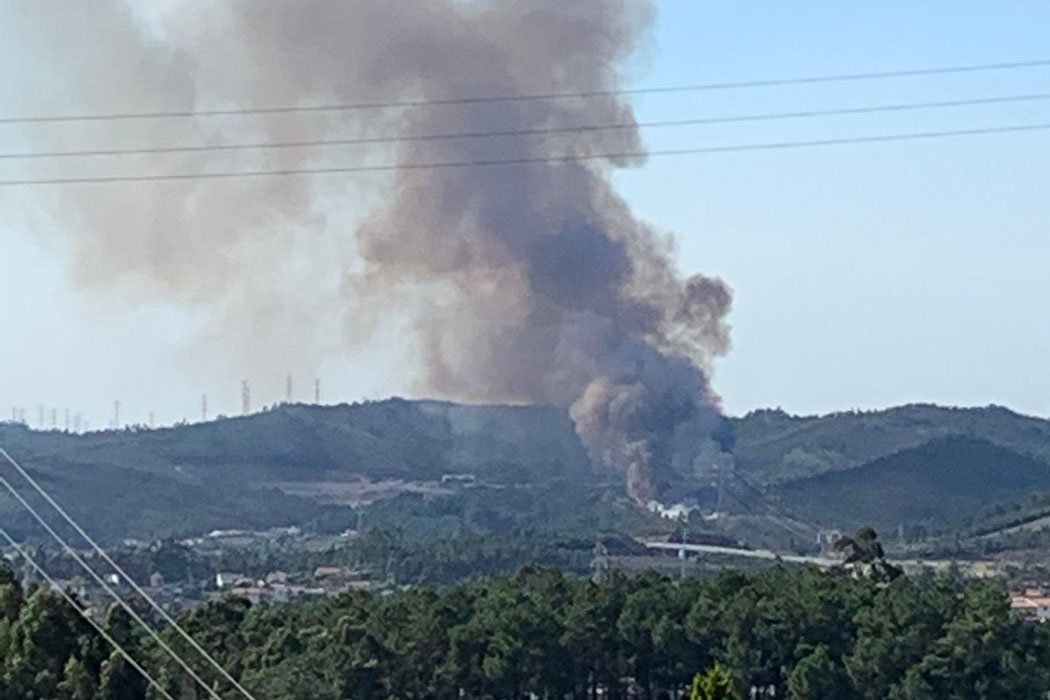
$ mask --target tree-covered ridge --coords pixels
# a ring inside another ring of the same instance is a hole
[[[669,691],[724,693],[728,677],[737,696],[749,697],[750,688],[776,691],[775,697],[884,700],[1041,698],[1050,688],[1050,634],[1042,627],[1024,625],[1011,614],[1003,591],[985,582],[959,587],[946,581],[920,582],[899,576],[886,585],[865,577],[776,569],[752,576],[726,572],[710,580],[673,581],[650,572],[631,577],[612,574],[599,583],[567,578],[554,570],[529,568],[512,578],[500,578],[439,592],[419,587],[381,598],[355,592],[309,604],[257,606],[233,598],[209,604],[183,617],[182,624],[260,700],[519,698],[593,698],[600,688],[606,698],[662,698]],[[8,573],[0,574],[0,697],[16,700],[138,700],[148,696],[143,683],[57,595],[39,588],[22,589]],[[130,628],[124,615],[111,614],[104,623],[178,700],[206,697],[175,665]],[[194,666],[227,698],[236,693],[195,659]],[[194,658],[188,647],[167,630],[164,634],[186,658]]]
[[[108,541],[196,535],[215,529],[256,529],[308,524],[327,515],[333,509],[316,499],[299,495],[295,485],[368,479],[437,482],[447,473],[471,473],[494,487],[528,486],[533,489],[549,486],[565,496],[590,486],[620,484],[620,477],[609,470],[593,470],[567,416],[547,407],[459,406],[443,402],[393,400],[327,407],[298,405],[282,406],[249,416],[153,430],[142,427],[77,435],[54,431],[35,431],[0,421],[0,441],[96,536]],[[0,524],[19,536],[29,536],[36,530],[28,516],[8,500],[0,500]],[[506,492],[508,497],[519,497],[521,489]]]
[[[763,483],[780,483],[833,471],[851,469],[893,454],[944,438],[962,436],[985,441],[1043,461],[1050,461],[1050,420],[1022,415],[998,406],[978,408],[957,408],[923,404],[913,404],[875,411],[846,411],[818,416],[794,416],[779,410],[757,410],[733,421],[736,438],[735,454],[737,465],[755,481]]]
[[[145,428],[74,435],[0,422],[0,440],[94,536],[111,543],[130,537],[146,541],[173,536],[195,536],[216,529],[263,529],[293,525],[329,532],[354,526],[347,504],[357,497],[328,497],[349,483],[394,484],[384,499],[370,506],[367,523],[389,529],[447,537],[506,535],[522,530],[592,535],[610,529],[646,534],[659,527],[625,497],[622,475],[609,468],[591,464],[566,415],[548,406],[471,406],[399,399],[343,406],[284,405],[250,416],[154,430]],[[1050,422],[997,408],[959,409],[917,405],[878,411],[795,417],[779,411],[758,411],[733,421],[735,466],[723,481],[724,492],[712,487],[712,474],[697,476],[694,493],[684,485],[676,495],[709,498],[721,491],[721,508],[733,516],[720,521],[734,538],[780,549],[795,548],[781,518],[791,515],[809,543],[816,527],[854,528],[866,523],[928,535],[968,528],[979,513],[999,504],[1007,508],[1037,492],[1050,493]],[[22,539],[40,532],[13,501],[0,498],[0,524]],[[467,475],[469,486],[441,484],[445,475]],[[1000,539],[1007,543],[1032,536],[1026,531]]]
[[[930,530],[961,527],[992,504],[1021,502],[1038,492],[1050,490],[1050,463],[1018,453],[986,441],[963,436],[953,436],[930,441],[918,447],[898,452],[850,470],[831,472],[785,485],[776,491],[783,506],[800,517],[852,529],[869,523],[884,531],[890,531],[899,525],[926,524]]]

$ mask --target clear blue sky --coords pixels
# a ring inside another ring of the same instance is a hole
[[[640,215],[678,238],[682,271],[719,275],[735,289],[734,350],[717,365],[716,384],[732,414],[767,405],[805,413],[922,401],[970,405],[1001,403],[1027,413],[1050,414],[1050,320],[1045,307],[1050,295],[1050,132],[946,140],[657,159],[616,178]],[[1050,4],[1030,2],[664,2],[653,40],[631,73],[635,85],[716,82],[902,69],[1049,58]],[[34,418],[38,403],[82,410],[97,427],[107,422],[112,398],[121,397],[129,420],[143,420],[150,409],[163,421],[194,415],[200,391],[210,392],[215,411],[236,411],[239,377],[223,382],[197,375],[174,358],[174,349],[201,324],[199,316],[164,307],[134,308],[116,298],[84,297],[64,281],[64,250],[44,247],[20,231],[43,213],[9,211],[0,234],[0,415],[19,404]],[[641,120],[772,112],[1050,91],[1050,68],[1007,72],[638,98]],[[646,133],[650,147],[702,146],[1050,122],[1049,102],[928,112],[700,127]],[[398,370],[379,348],[366,366],[332,357],[323,367],[328,398],[350,400],[405,391]],[[282,378],[258,389],[262,402],[280,397]]]
[[[1028,134],[654,160],[643,170],[619,178],[639,212],[678,236],[682,268],[720,275],[735,288],[734,350],[719,366],[715,382],[732,413],[769,405],[806,413],[920,401],[962,404],[1002,403],[1025,412],[1048,415],[1050,404],[1050,132]],[[665,2],[645,83],[714,82],[944,66],[1043,58],[1049,49],[1050,4],[1027,2],[921,2],[843,3],[822,1],[785,3]],[[645,98],[639,102],[643,120],[673,113],[729,114],[784,111],[1042,92],[1050,90],[1050,69]],[[649,136],[651,147],[691,140],[713,145],[1050,122],[1050,102],[899,114],[696,128]]]

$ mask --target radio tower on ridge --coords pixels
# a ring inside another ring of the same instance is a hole
[[[251,395],[249,382],[245,379],[242,383],[241,397],[242,401],[242,415],[248,415],[251,407]]]

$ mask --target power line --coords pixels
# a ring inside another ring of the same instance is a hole
[[[0,180],[0,187],[198,180],[264,177],[406,171],[417,171],[479,167],[515,166],[534,164],[577,162],[613,159],[625,159],[794,149],[799,148],[906,141],[1050,130],[1050,123],[1035,124],[943,131],[934,131],[799,141],[773,142],[707,147],[579,154],[498,159],[484,159],[461,161],[283,169],[137,175],[97,176]]]
[[[135,622],[142,626],[154,641],[173,659],[215,700],[223,699],[166,643],[154,629],[89,566],[75,549],[65,541],[4,477],[0,475],[0,483],[31,515],[81,568],[85,570],[106,593],[116,600],[119,605],[132,617]]]
[[[120,654],[141,675],[167,700],[175,699],[106,631],[104,627],[91,617],[89,613],[78,605],[76,600],[53,579],[10,535],[6,530],[0,527],[0,535],[43,579],[86,621],[96,630],[98,634]]]
[[[908,111],[1035,101],[1050,99],[1050,92],[1020,95],[911,103],[904,103],[863,107],[815,110],[641,122],[620,122],[616,123],[498,130],[333,139],[311,139],[279,142],[263,141],[246,143],[99,149],[42,151],[17,153],[0,153],[0,159],[34,159],[68,157],[90,157],[274,149],[437,141],[612,131],[633,129],[662,128],[744,122],[765,121]]]
[[[5,449],[0,448],[0,453],[18,472],[59,514],[80,536],[84,538],[103,559],[128,582],[131,587],[186,641],[199,653],[228,681],[248,700],[257,700],[236,680],[202,647],[157,603],[108,555],[105,551],[40,485]],[[20,501],[28,508],[28,504],[16,494]]]
[[[856,81],[1009,70],[1050,66],[1050,59],[1035,60],[917,69],[730,82],[721,82],[619,89],[458,97],[431,99],[304,105],[295,105],[249,108],[139,112],[123,112],[73,115],[43,115],[0,118],[0,124],[124,120],[137,119],[189,118],[342,111],[461,105],[489,103],[505,103],[568,99],[580,99],[632,95],[680,93]]]
[[[778,516],[787,522],[799,522],[799,519],[774,505],[763,491],[750,482],[741,475],[738,470],[734,470],[733,477],[736,482],[744,486],[754,494],[758,496],[758,503],[763,506],[774,515]],[[803,537],[808,537],[809,533],[794,528],[779,520],[773,519],[773,522],[794,535],[799,535]],[[740,501],[753,514],[755,514],[753,509]]]

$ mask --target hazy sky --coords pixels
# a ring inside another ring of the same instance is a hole
[[[616,178],[639,214],[678,239],[682,271],[719,275],[735,289],[733,351],[717,365],[715,384],[731,414],[769,405],[805,413],[923,401],[967,405],[1000,403],[1030,414],[1050,415],[1050,325],[1045,306],[1050,296],[1050,156],[1050,131],[956,139],[655,159]],[[143,422],[152,410],[160,422],[198,416],[200,393],[208,392],[213,413],[237,411],[241,377],[218,357],[213,367],[184,355],[198,347],[186,341],[211,326],[204,312],[75,289],[67,279],[70,250],[28,233],[46,219],[48,196],[7,190],[0,225],[0,417],[20,405],[35,424],[39,405],[82,412],[96,428],[106,424],[118,397],[126,420]],[[663,1],[654,38],[632,70],[636,86],[781,78],[1050,58],[1045,29],[1050,23],[1050,5],[1032,2],[724,3]],[[641,121],[1050,92],[1050,67],[993,73],[641,97],[636,102]],[[651,148],[695,147],[1050,122],[1050,102],[646,131]],[[330,402],[409,393],[412,374],[394,322],[365,347],[314,359]],[[8,45],[0,25],[0,62],[19,70],[0,72],[0,96],[27,88],[47,92],[48,66],[30,65]],[[284,375],[251,377],[257,405],[283,396]],[[19,127],[0,124],[0,146],[6,152],[24,147]],[[313,377],[296,377],[297,396],[308,399]],[[0,162],[0,175],[18,176],[20,164]]]

